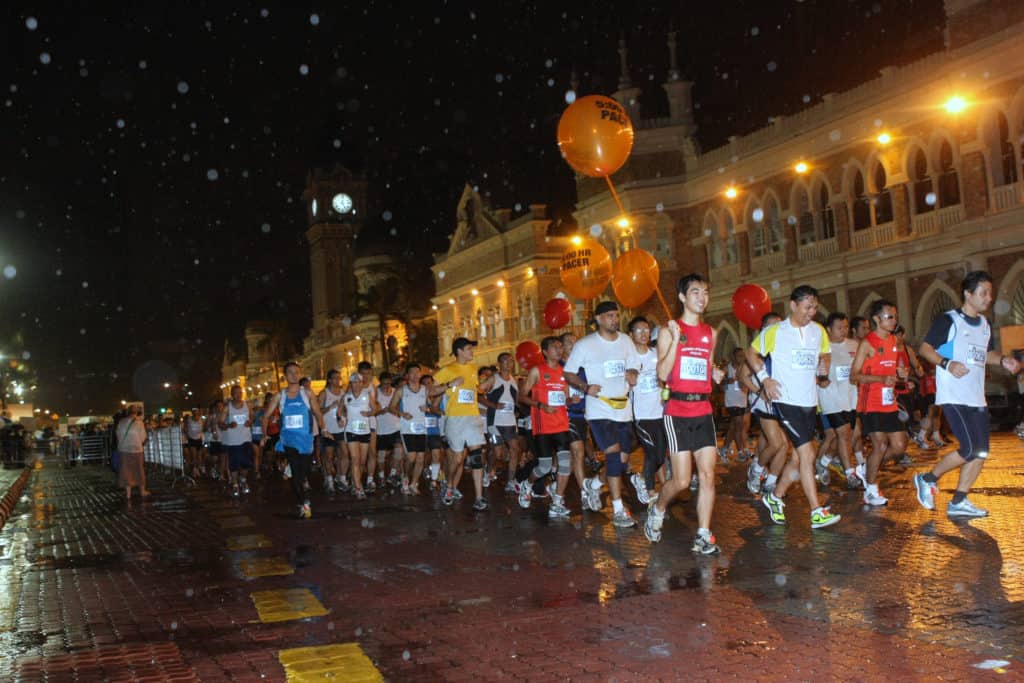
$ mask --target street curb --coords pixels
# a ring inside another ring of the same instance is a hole
[[[32,468],[26,468],[6,492],[0,502],[0,531],[14,509],[25,487],[32,472]]]

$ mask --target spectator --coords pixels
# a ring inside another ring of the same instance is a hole
[[[139,414],[139,406],[131,406],[127,415],[118,422],[116,430],[117,446],[120,456],[118,476],[119,485],[125,488],[126,500],[131,500],[133,487],[138,487],[140,496],[145,497],[151,494],[146,488],[144,465],[144,446],[147,436],[147,432],[143,421]]]

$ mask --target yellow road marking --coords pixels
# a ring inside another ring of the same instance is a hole
[[[294,620],[326,615],[327,611],[324,607],[308,589],[282,589],[256,592],[250,594],[253,600],[261,621],[265,623]]]
[[[384,680],[382,675],[357,642],[331,645],[297,648],[279,651],[279,660],[285,670],[288,681],[300,683],[336,679],[348,682],[380,682]]]
[[[275,576],[290,575],[294,573],[294,567],[291,566],[286,559],[278,557],[260,557],[241,560],[239,564],[242,575],[247,578],[254,578],[268,576]]]
[[[243,551],[267,548],[273,547],[273,543],[269,538],[262,534],[246,534],[227,538],[226,541],[227,548],[232,551]]]

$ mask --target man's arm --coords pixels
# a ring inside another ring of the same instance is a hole
[[[333,437],[326,429],[323,415],[319,405],[311,391],[304,388],[299,389],[304,392],[309,400],[311,409],[317,421],[321,434],[326,438],[333,440]]]
[[[263,436],[262,441],[266,442],[268,426],[272,414],[280,401],[280,393],[275,393],[264,408],[263,416],[261,422],[262,432]]]
[[[851,381],[861,386],[872,383],[883,383],[889,386],[895,386],[896,380],[895,375],[891,376],[884,376],[863,374],[863,365],[866,360],[873,356],[873,350],[868,342],[862,340],[859,345],[851,367]]]
[[[658,378],[663,382],[667,382],[675,364],[675,352],[679,336],[679,328],[678,323],[674,320],[670,320],[662,331],[658,336],[657,343],[657,352],[658,358],[656,366]]]

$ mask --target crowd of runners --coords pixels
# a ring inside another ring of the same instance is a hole
[[[977,270],[962,281],[963,306],[937,316],[916,350],[905,342],[896,305],[883,299],[873,302],[867,318],[834,313],[818,323],[818,291],[804,284],[791,291],[785,317],[769,312],[750,347],[737,349],[722,365],[715,364],[716,331],[702,319],[709,300],[709,280],[695,273],[679,279],[676,293],[683,314],[657,329],[643,316],[629,320],[623,332],[618,304],[605,300],[594,307],[594,331],[578,339],[570,332],[540,341],[543,361],[518,375],[512,353],[500,354],[496,368],[474,364],[476,342],[460,336],[451,343],[452,362],[436,370],[411,362],[402,374],[380,373],[364,362],[347,378],[332,370],[318,396],[296,362],[284,365],[287,387],[256,402],[244,401],[241,386],[232,387],[230,400],[186,416],[182,423],[186,463],[192,474],[224,480],[233,496],[248,494],[252,480],[279,470],[290,481],[303,519],[311,517],[312,470],[326,494],[363,498],[383,490],[395,495],[438,495],[445,506],[453,506],[472,490],[472,510],[488,510],[484,489],[497,483],[524,508],[544,500],[550,518],[605,511],[603,492],[608,493],[612,524],[623,529],[638,526],[625,495],[646,508],[641,528],[649,541],[660,542],[666,511],[685,490],[695,490],[697,522],[692,551],[708,555],[719,551],[712,529],[717,462],[746,464],[747,487],[775,524],[786,524],[786,501],[797,486],[809,502],[811,528],[827,527],[841,521],[820,496],[832,483],[861,491],[866,506],[881,507],[889,502],[878,486],[879,470],[888,464],[911,465],[906,446],[912,439],[920,449],[944,448],[943,424],[958,444],[929,470],[912,476],[919,503],[934,510],[938,478],[956,468],[960,478],[945,511],[952,517],[986,516],[967,496],[988,455],[989,419],[984,391],[986,364],[1019,373],[1019,361],[995,351],[986,312],[992,301],[992,278]],[[719,444],[712,396],[716,383],[721,385],[729,424]],[[630,454],[641,448],[643,467],[631,472]],[[466,469],[473,487],[461,485]]]

